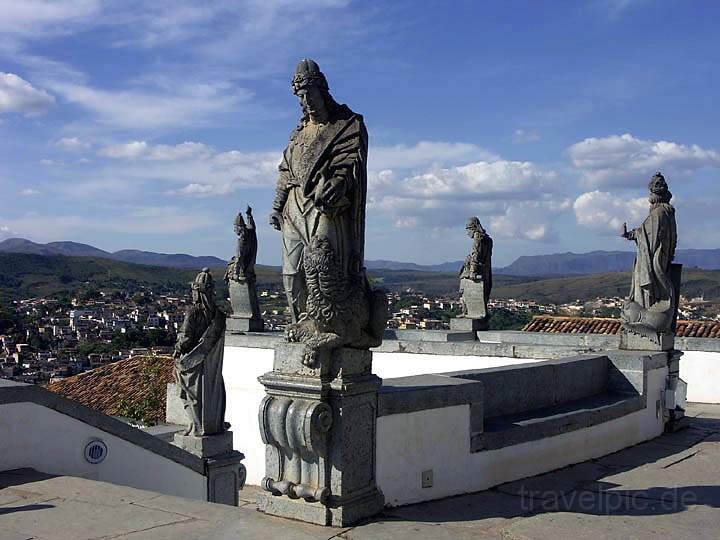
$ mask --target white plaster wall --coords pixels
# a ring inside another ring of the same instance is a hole
[[[685,351],[680,359],[680,376],[687,384],[687,401],[705,403],[720,403],[720,353],[700,351]]]
[[[529,359],[505,357],[469,356],[402,353],[389,353],[373,352],[373,370],[380,378],[391,378],[415,375],[497,367],[542,361],[537,359]]]
[[[29,467],[50,474],[77,476],[178,496],[206,500],[206,480],[204,476],[172,461],[59,412],[34,403],[24,403],[0,404],[0,470]],[[84,447],[93,438],[103,439],[108,448],[108,454],[104,461],[95,465],[88,463],[84,457]]]
[[[226,421],[231,424],[234,448],[245,455],[243,463],[247,471],[246,484],[259,485],[265,474],[265,447],[260,437],[258,414],[260,404],[265,395],[264,387],[258,381],[259,376],[273,369],[274,349],[267,349],[240,347],[224,347],[223,376],[226,389]]]
[[[247,484],[259,485],[265,474],[265,448],[260,437],[258,418],[258,412],[260,404],[265,395],[264,387],[258,381],[259,376],[273,369],[274,349],[268,349],[244,347],[225,347],[224,353],[223,374],[226,390],[226,419],[231,425],[235,449],[245,454],[244,464],[247,470]],[[373,370],[380,378],[390,378],[422,374],[485,368],[538,361],[534,360],[500,357],[488,357],[398,353],[381,353],[373,352]]]
[[[486,489],[502,483],[539,474],[614,452],[660,435],[664,430],[662,414],[658,415],[656,404],[665,385],[667,368],[648,371],[648,393],[646,409],[596,426],[548,438],[494,450],[470,453],[469,406],[465,405],[380,417],[377,429],[377,481],[388,505],[403,505]],[[433,469],[433,487],[422,489],[421,484],[421,472]]]

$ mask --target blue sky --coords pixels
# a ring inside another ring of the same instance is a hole
[[[20,236],[37,241],[75,240],[110,250],[129,248],[230,257],[234,245],[232,229],[234,214],[250,202],[261,225],[259,263],[279,264],[279,234],[266,226],[280,153],[299,117],[299,106],[289,87],[296,62],[305,56],[316,59],[327,76],[334,97],[364,115],[370,135],[367,257],[430,263],[463,258],[469,247],[463,231],[467,217],[477,215],[495,240],[495,262],[501,266],[524,254],[633,248],[616,236],[623,221],[635,226],[647,213],[646,182],[657,169],[666,173],[678,212],[681,247],[719,247],[720,111],[710,102],[720,94],[720,4],[711,0],[464,1],[238,0],[194,1],[0,0],[0,237]]]

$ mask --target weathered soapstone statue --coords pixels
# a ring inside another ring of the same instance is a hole
[[[243,487],[246,476],[245,467],[240,463],[245,455],[233,449],[233,438],[229,423],[224,422],[226,401],[224,383],[222,375],[224,347],[225,315],[216,305],[214,295],[214,282],[208,268],[203,268],[192,284],[192,304],[188,309],[178,335],[173,356],[175,361],[175,377],[180,399],[187,415],[188,425],[184,433],[175,434],[174,441],[176,445],[202,459],[204,474],[207,478],[207,501],[238,506],[238,491]]]
[[[670,203],[672,195],[663,175],[659,172],[653,176],[648,185],[650,208],[649,215],[641,225],[633,230],[627,230],[627,224],[623,225],[621,236],[636,243],[637,252],[633,270],[630,294],[623,306],[621,316],[624,322],[624,331],[621,347],[635,349],[658,348],[664,351],[672,348],[676,322],[681,270],[681,265],[671,263],[674,258],[677,241],[675,210]]]
[[[228,287],[232,312],[227,321],[227,329],[231,332],[263,331],[264,325],[260,312],[257,295],[255,267],[257,252],[257,240],[256,227],[252,213],[252,209],[249,205],[246,210],[247,223],[243,218],[242,213],[238,213],[234,225],[237,240],[236,255],[231,258],[224,277]]]
[[[203,268],[192,284],[192,304],[188,309],[178,334],[174,352],[175,364],[175,377],[180,389],[180,397],[188,417],[189,423],[184,436],[203,437],[225,433],[228,426],[224,423],[225,407],[225,390],[222,374],[225,324],[225,315],[216,305],[214,295],[214,282],[208,268]]]
[[[376,485],[375,464],[377,397],[381,381],[372,371],[372,353],[368,348],[380,345],[387,318],[386,295],[371,289],[364,269],[364,243],[368,136],[361,116],[332,99],[325,77],[313,60],[300,61],[293,80],[293,91],[299,98],[304,114],[292,135],[282,159],[271,225],[283,233],[283,278],[293,322],[287,329],[287,341],[276,344],[273,370],[258,378],[267,390],[259,412],[260,433],[266,446],[266,476],[262,482],[264,493],[259,496],[258,508],[265,513],[326,525],[346,526],[379,512],[384,500]]]
[[[492,255],[493,241],[481,224],[477,217],[470,217],[466,227],[467,234],[473,241],[471,252],[466,258],[460,273],[460,295],[462,307],[462,315],[450,320],[451,329],[456,330],[474,331],[487,329],[489,317],[488,303],[492,286]]]
[[[292,83],[293,91],[299,98],[303,113],[299,126],[293,132],[279,168],[279,176],[270,224],[283,232],[283,279],[292,318],[287,334],[289,341],[306,343],[306,363],[313,366],[321,349],[329,350],[343,346],[365,349],[380,344],[387,319],[386,302],[383,294],[371,290],[364,269],[364,244],[368,137],[362,116],[335,101],[330,94],[326,78],[315,61],[306,59],[298,64]]]

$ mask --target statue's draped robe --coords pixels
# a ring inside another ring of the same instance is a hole
[[[340,267],[346,277],[359,276],[364,272],[364,246],[365,208],[367,184],[366,169],[368,138],[362,117],[341,104],[327,123],[318,125],[308,124],[299,126],[294,132],[282,157],[274,209],[282,213],[283,253],[283,272],[287,287],[305,288],[302,268],[303,252],[312,237],[318,235],[328,237]],[[333,178],[340,182],[343,197],[325,206],[318,196],[322,191],[323,176],[329,180]],[[288,292],[295,317],[304,310],[303,291]]]
[[[637,302],[640,306],[647,309],[658,304],[655,308],[663,311],[673,308],[677,301],[670,278],[670,265],[674,257],[677,240],[675,210],[670,204],[660,203],[652,206],[649,215],[640,227],[631,232],[629,237],[637,243],[637,253],[633,269],[630,300]]]
[[[492,286],[492,255],[493,243],[492,239],[489,235],[476,232],[473,236],[473,247],[471,253],[467,256],[460,277],[477,281],[476,275],[480,277],[483,282],[483,291],[486,304],[489,299]]]
[[[225,322],[225,316],[217,307],[211,310],[198,306],[192,306],[188,311],[178,335],[178,345],[181,355],[176,361],[176,374],[180,390],[180,397],[183,403],[195,433],[203,436],[221,433],[225,431],[224,417],[225,413],[225,390],[222,376]]]

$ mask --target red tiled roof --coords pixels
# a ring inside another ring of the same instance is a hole
[[[50,390],[108,415],[122,416],[145,421],[165,421],[166,384],[173,381],[173,359],[166,356],[137,356],[97,368],[90,371],[51,383],[46,387]]]
[[[619,333],[622,327],[622,321],[618,319],[586,318],[578,317],[545,316],[535,316],[522,330],[528,332],[569,333],[581,333],[615,335]],[[695,321],[679,320],[677,324],[676,335],[680,337],[691,337],[720,338],[720,322],[714,321]]]

